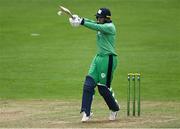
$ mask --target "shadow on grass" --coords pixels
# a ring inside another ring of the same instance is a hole
[[[91,120],[87,122],[81,122],[84,124],[95,124],[99,123],[97,124],[110,123],[115,123],[120,122],[120,119],[118,119],[113,121],[107,120]]]

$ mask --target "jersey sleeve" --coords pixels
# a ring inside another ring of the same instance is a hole
[[[115,30],[112,26],[112,25],[108,23],[106,24],[99,24],[96,22],[90,20],[89,22],[89,19],[84,19],[84,26],[88,28],[93,30],[100,31],[103,33],[111,34],[115,34]]]

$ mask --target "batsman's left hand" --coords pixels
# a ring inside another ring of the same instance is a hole
[[[82,22],[82,18],[81,18],[77,15],[73,15],[73,18],[69,18],[69,20],[70,24],[74,27],[76,27],[80,26],[81,22]]]

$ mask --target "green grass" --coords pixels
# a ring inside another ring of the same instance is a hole
[[[113,81],[113,86],[118,100],[126,100],[127,76],[127,72],[142,72],[142,100],[179,101],[180,86],[180,43],[180,16],[180,0],[113,0],[109,1],[101,0],[60,0],[0,0],[0,99],[80,99],[81,95],[84,78],[87,73],[90,63],[96,51],[95,38],[96,33],[83,27],[77,28],[72,28],[69,24],[66,16],[59,17],[57,14],[58,5],[62,4],[81,16],[93,19],[95,14],[99,7],[109,7],[112,12],[112,18],[117,28],[117,41],[116,45],[119,58],[119,63]],[[38,36],[30,36],[34,33],[41,34]]]

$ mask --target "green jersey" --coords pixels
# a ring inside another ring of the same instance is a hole
[[[98,31],[97,32],[97,42],[98,50],[97,54],[100,55],[117,55],[115,51],[115,43],[116,31],[115,27],[113,23],[109,23],[99,24],[96,22],[88,19],[84,19],[84,26],[90,29]]]

